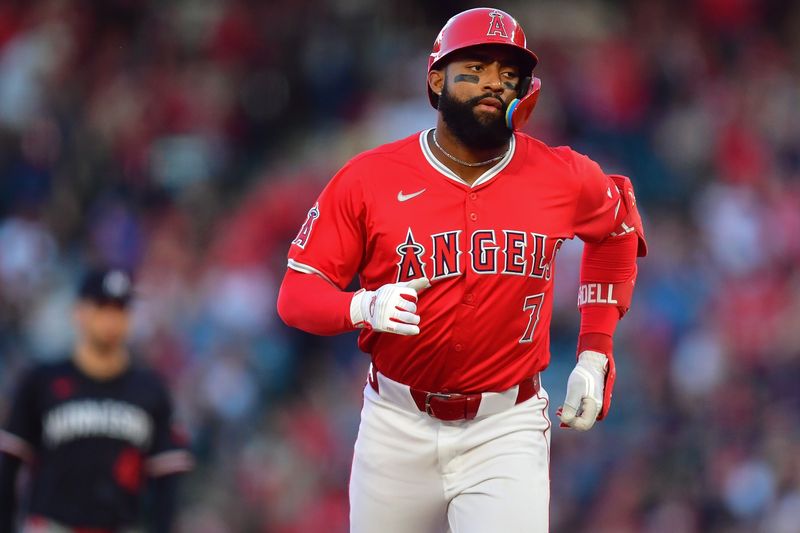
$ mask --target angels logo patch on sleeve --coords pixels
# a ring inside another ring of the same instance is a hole
[[[296,237],[291,243],[300,247],[300,248],[304,248],[309,238],[313,228],[314,223],[319,217],[320,213],[318,203],[316,203],[309,211],[306,219]]]

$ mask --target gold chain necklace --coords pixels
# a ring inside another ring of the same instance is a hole
[[[438,149],[447,157],[457,163],[469,167],[478,167],[487,165],[499,161],[507,155],[510,149],[510,144],[505,153],[493,158],[480,162],[471,163],[460,159],[447,152],[438,142],[436,135],[436,131],[434,128],[433,133],[433,140]]]

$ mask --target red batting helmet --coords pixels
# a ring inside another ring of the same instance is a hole
[[[535,104],[541,84],[540,80],[532,75],[533,69],[538,62],[538,58],[526,45],[526,39],[523,29],[515,19],[501,10],[490,8],[475,8],[460,13],[452,17],[440,31],[434,43],[428,64],[428,73],[441,65],[444,59],[455,51],[478,45],[497,44],[509,46],[518,51],[523,62],[520,79],[531,78],[531,83],[527,88],[526,95],[520,95],[520,99],[512,101],[509,105],[506,118],[507,124],[513,129],[521,127],[530,115]],[[438,109],[438,96],[428,87],[428,96],[432,106]]]

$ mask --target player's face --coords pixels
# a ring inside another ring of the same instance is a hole
[[[76,320],[81,338],[100,351],[109,351],[124,345],[128,337],[130,325],[130,311],[118,305],[110,304],[101,304],[85,301],[77,304],[76,313]]]
[[[505,112],[512,99],[516,97],[520,79],[520,73],[513,54],[504,47],[483,46],[461,52],[449,62],[443,72],[443,81],[442,90],[439,100],[439,109],[445,122],[454,134],[468,147],[482,149],[502,147],[508,140],[511,134],[505,123]]]

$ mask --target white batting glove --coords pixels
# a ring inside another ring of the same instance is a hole
[[[608,360],[605,354],[587,350],[579,353],[578,362],[568,379],[566,396],[563,406],[559,408],[557,414],[562,422],[561,427],[572,428],[581,431],[586,431],[592,428],[603,405],[604,385],[606,373],[608,369]]]
[[[375,291],[363,290],[356,292],[351,301],[350,308],[350,314],[353,325],[357,327],[369,327],[374,330],[402,335],[415,335],[419,334],[420,317],[416,314],[418,294],[431,285],[427,277],[422,277],[410,281],[384,285]]]

